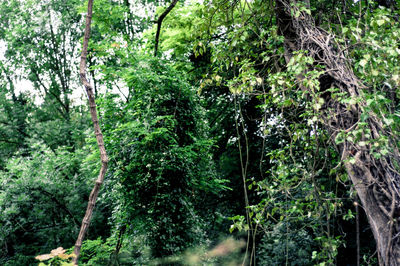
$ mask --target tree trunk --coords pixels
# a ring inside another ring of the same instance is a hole
[[[308,51],[308,55],[314,58],[316,64],[323,65],[326,71],[319,79],[321,92],[325,102],[320,115],[331,137],[332,144],[336,145],[341,154],[342,161],[351,180],[354,185],[369,221],[370,226],[376,241],[379,261],[380,265],[400,265],[400,232],[399,228],[400,214],[399,204],[400,200],[399,185],[400,176],[396,169],[400,164],[399,153],[393,141],[390,140],[390,132],[384,127],[382,122],[374,113],[370,112],[366,121],[370,132],[369,138],[363,134],[360,141],[376,140],[383,136],[388,137],[392,150],[390,154],[378,158],[373,156],[371,151],[372,145],[362,145],[347,140],[339,145],[334,142],[338,132],[349,132],[360,128],[359,123],[365,101],[363,97],[364,91],[368,90],[354,74],[342,52],[337,48],[332,35],[315,26],[315,22],[311,16],[297,7],[295,0],[276,0],[276,15],[280,34],[285,37],[284,43],[286,60],[289,60],[295,51]],[[332,98],[330,92],[325,90],[337,87],[341,92],[345,92],[348,97],[361,98],[361,102],[354,104],[344,104]]]
[[[85,30],[84,40],[81,57],[80,68],[80,76],[81,82],[84,86],[86,90],[89,102],[89,106],[95,134],[98,146],[100,151],[101,163],[101,167],[99,175],[91,192],[89,198],[89,200],[86,212],[82,222],[80,231],[75,245],[74,252],[75,256],[74,261],[74,265],[77,265],[83,240],[89,226],[99,191],[104,179],[105,174],[107,170],[108,159],[104,145],[103,136],[100,129],[97,113],[95,99],[92,86],[89,82],[86,77],[86,62],[88,46],[90,35],[92,12],[93,0],[88,0],[88,7]]]

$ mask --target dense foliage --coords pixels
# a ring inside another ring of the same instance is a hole
[[[88,75],[94,87],[102,132],[109,159],[108,169],[80,258],[80,265],[335,265],[388,265],[392,257],[400,261],[399,227],[398,190],[400,111],[400,46],[399,1],[259,1],[180,1],[167,13],[162,24],[157,56],[154,55],[157,20],[173,1],[95,0],[88,60]],[[0,265],[38,265],[37,257],[47,265],[59,265],[68,261],[85,211],[91,188],[100,168],[99,153],[91,126],[88,108],[79,83],[78,64],[86,5],[81,1],[9,0],[0,4]],[[378,203],[377,209],[389,217],[384,224],[392,234],[383,253],[379,246],[364,195],[373,195]],[[360,189],[364,176],[371,188],[369,194]]]

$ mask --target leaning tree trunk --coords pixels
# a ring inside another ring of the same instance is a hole
[[[321,116],[328,131],[332,137],[332,141],[341,153],[345,168],[354,185],[366,214],[376,242],[379,261],[380,265],[400,265],[400,230],[399,226],[400,216],[399,204],[400,200],[400,176],[395,167],[400,165],[400,155],[393,141],[393,151],[388,155],[377,158],[373,156],[371,150],[372,144],[364,146],[366,140],[376,140],[383,136],[388,137],[390,142],[390,135],[384,127],[382,121],[372,112],[368,113],[367,126],[371,133],[369,139],[363,134],[360,141],[364,141],[362,146],[347,140],[339,145],[334,142],[338,132],[348,132],[360,128],[359,121],[365,105],[364,92],[368,90],[354,74],[345,57],[340,51],[335,43],[332,35],[317,27],[312,17],[305,12],[301,12],[296,6],[296,0],[276,0],[276,13],[279,31],[284,36],[285,56],[287,61],[296,50],[308,51],[308,55],[314,58],[315,63],[325,67],[325,73],[319,78],[320,86],[325,103],[322,110]],[[331,98],[330,88],[336,88],[343,92],[349,97],[361,99],[357,104],[344,104]]]
[[[88,0],[88,6],[84,38],[80,64],[80,79],[86,90],[88,98],[91,117],[98,146],[100,151],[101,163],[101,167],[99,175],[91,192],[89,198],[87,209],[81,225],[80,231],[75,245],[74,252],[75,255],[74,260],[74,265],[77,265],[83,240],[89,226],[93,212],[100,188],[103,182],[106,171],[107,171],[108,159],[104,145],[103,136],[100,129],[97,113],[93,89],[86,77],[86,62],[88,46],[90,35],[92,12],[93,0]]]

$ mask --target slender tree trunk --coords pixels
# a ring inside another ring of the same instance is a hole
[[[334,42],[334,37],[316,26],[312,16],[298,9],[294,0],[276,0],[276,13],[280,34],[284,36],[285,53],[286,60],[289,60],[295,51],[308,51],[308,55],[313,57],[316,63],[325,67],[326,72],[320,78],[320,90],[325,101],[321,115],[327,130],[332,136],[332,142],[340,151],[345,168],[357,191],[361,204],[367,215],[371,229],[376,241],[379,261],[380,265],[400,265],[400,230],[399,226],[400,216],[399,204],[400,200],[400,176],[396,169],[400,164],[399,152],[393,143],[393,149],[389,155],[378,158],[373,156],[371,150],[372,146],[361,146],[356,143],[347,140],[338,146],[335,142],[335,138],[339,132],[349,132],[360,128],[358,123],[365,102],[362,98],[364,91],[368,89],[358,79],[354,74],[345,57],[339,50]],[[383,136],[390,138],[390,133],[384,127],[382,122],[374,113],[370,112],[367,119],[368,127],[372,139],[376,140]],[[361,102],[356,104],[343,104],[332,98],[331,93],[326,90],[332,88],[336,88],[345,93],[348,97],[361,98]],[[364,133],[361,140],[368,141]],[[349,162],[350,157],[353,162]]]
[[[83,240],[89,226],[99,191],[104,179],[107,168],[108,163],[108,159],[104,145],[103,136],[100,129],[99,124],[96,107],[94,94],[93,89],[86,77],[86,63],[88,44],[90,36],[90,32],[92,13],[93,0],[89,0],[87,13],[85,30],[84,39],[81,57],[80,68],[80,79],[86,90],[89,102],[90,111],[98,146],[100,151],[101,163],[101,167],[99,175],[91,192],[89,198],[89,200],[86,212],[82,222],[81,227],[75,246],[74,252],[75,256],[74,260],[74,264],[77,265]]]

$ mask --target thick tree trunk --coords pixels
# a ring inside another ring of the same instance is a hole
[[[400,216],[399,204],[400,200],[400,176],[396,169],[400,164],[400,155],[394,144],[390,154],[379,158],[374,157],[371,152],[372,144],[360,146],[358,143],[354,143],[347,140],[338,146],[335,142],[335,138],[339,132],[349,132],[360,128],[359,121],[365,101],[363,100],[359,103],[346,105],[333,99],[327,89],[337,88],[346,93],[348,97],[357,98],[362,98],[364,91],[369,90],[357,78],[349,66],[345,56],[339,52],[332,36],[323,30],[315,26],[313,18],[305,12],[298,9],[294,0],[276,0],[276,13],[280,34],[285,37],[285,43],[286,59],[289,60],[293,53],[300,50],[308,51],[308,55],[313,57],[316,63],[325,67],[326,72],[320,78],[320,89],[325,101],[321,115],[332,138],[332,143],[337,146],[341,153],[341,157],[348,174],[354,185],[367,216],[376,241],[379,260],[380,265],[400,265],[400,230],[399,226]],[[366,121],[371,135],[368,139],[364,133],[361,140],[376,140],[383,136],[388,137],[390,145],[390,135],[379,118],[373,113],[368,113],[369,117]]]

